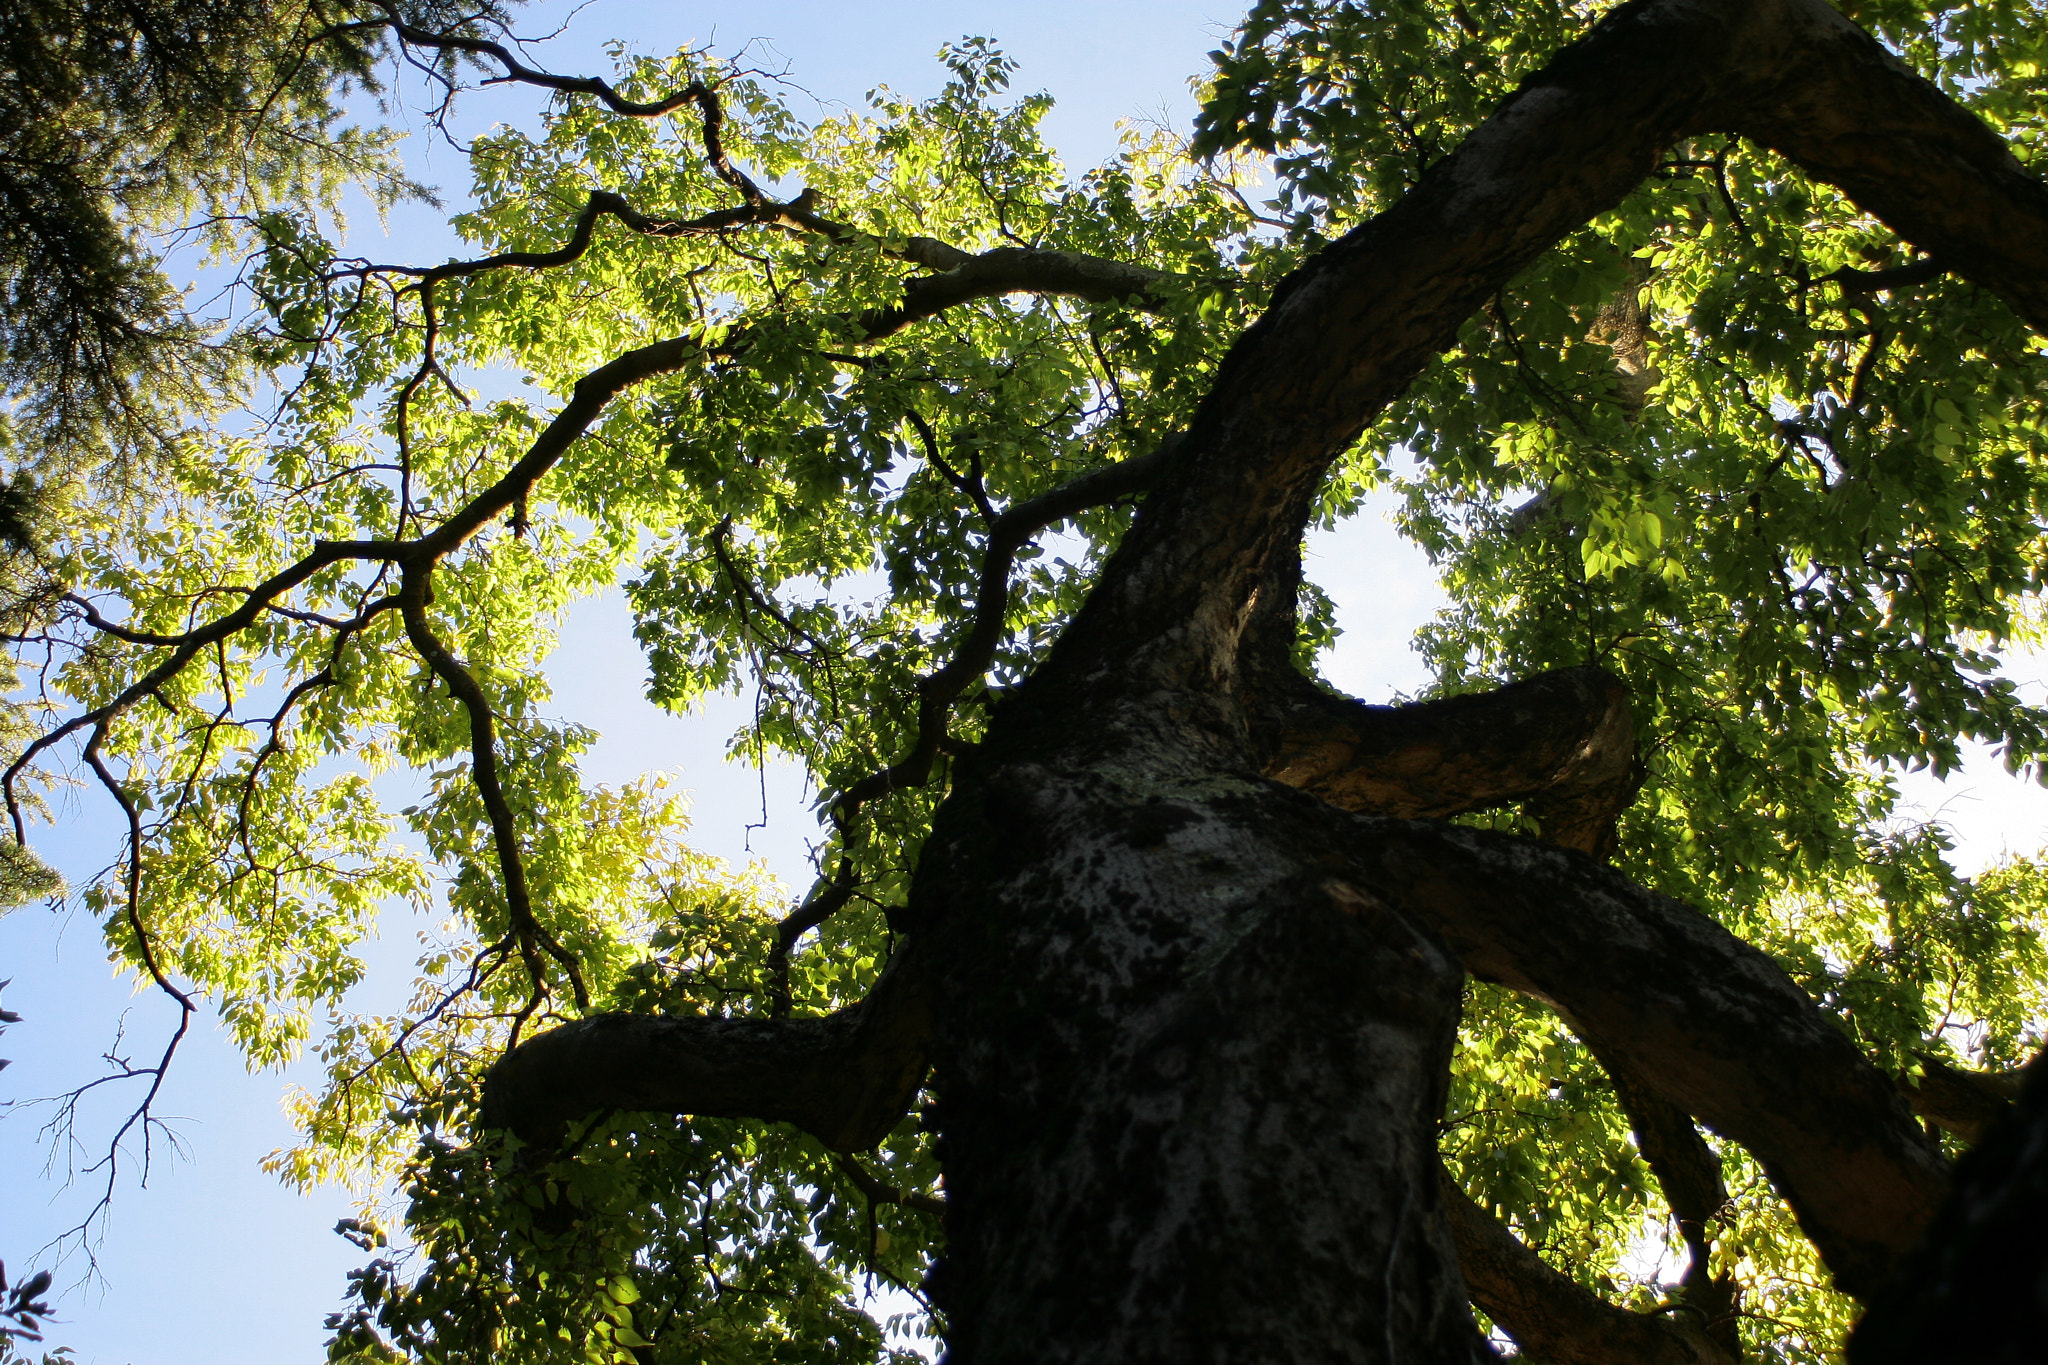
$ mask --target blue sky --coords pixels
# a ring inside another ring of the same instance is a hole
[[[80,1365],[262,1365],[319,1359],[323,1316],[340,1304],[345,1274],[363,1255],[328,1231],[350,1204],[335,1190],[301,1197],[258,1172],[261,1156],[290,1139],[278,1105],[285,1077],[247,1074],[224,1040],[203,1029],[178,1058],[163,1112],[181,1115],[182,1158],[160,1159],[145,1189],[124,1177],[98,1251],[100,1276],[67,1294],[50,1340],[75,1347]],[[855,5],[758,1],[744,9],[689,3],[646,5],[595,0],[539,56],[556,71],[602,72],[608,39],[650,52],[715,40],[722,50],[766,39],[793,79],[826,104],[855,104],[877,83],[914,95],[934,91],[944,75],[932,56],[940,43],[969,33],[995,37],[1022,65],[1018,85],[1057,96],[1047,129],[1072,166],[1087,166],[1114,151],[1118,119],[1158,119],[1184,128],[1194,108],[1186,85],[1237,15],[1213,0]],[[585,768],[592,781],[617,782],[660,766],[694,792],[699,847],[734,859],[762,856],[791,883],[803,879],[805,842],[816,835],[799,782],[786,768],[766,773],[768,824],[760,830],[763,778],[721,762],[725,739],[743,718],[736,700],[687,718],[662,714],[639,699],[642,665],[615,597],[577,610],[550,669],[560,713],[596,726],[604,736]],[[172,1010],[111,976],[90,920],[27,908],[0,920],[0,977],[14,977],[3,1002],[26,1017],[0,1044],[17,1063],[0,1076],[0,1099],[53,1093],[95,1073],[126,1012],[126,1036],[138,1056],[158,1047]],[[1405,641],[1438,603],[1425,563],[1372,513],[1311,543],[1311,572],[1335,597],[1346,633],[1326,671],[1336,684],[1376,701],[1425,681]],[[38,1113],[18,1109],[0,1122],[0,1253],[22,1271],[38,1247],[90,1207],[91,1190],[43,1179]],[[1960,784],[1914,783],[1911,791],[1926,813],[1943,812],[1964,836],[1963,860],[1972,866],[2041,842],[2048,802],[1978,760]],[[86,796],[41,843],[77,882],[117,853],[107,810]],[[398,212],[385,239],[367,214],[357,225],[356,249],[383,259],[440,260],[453,248],[436,214]],[[533,92],[511,87],[477,95],[465,106],[464,123],[523,119],[539,106]],[[416,137],[415,172],[459,196],[467,170],[450,150]],[[80,1133],[87,1159],[119,1115],[113,1105],[87,1115]],[[410,956],[409,929],[393,927],[383,953],[402,973]],[[553,29],[566,6],[535,8],[528,31]],[[81,1267],[74,1260],[59,1284],[77,1284]]]

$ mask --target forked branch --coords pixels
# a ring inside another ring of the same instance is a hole
[[[767,966],[779,985],[778,1006],[787,1011],[788,957],[801,937],[850,903],[857,889],[847,847],[863,806],[892,792],[920,787],[930,779],[936,759],[945,746],[952,707],[964,690],[987,673],[1005,632],[1011,574],[1018,551],[1040,532],[1081,512],[1144,491],[1159,477],[1178,445],[1175,437],[1146,455],[1091,471],[1056,489],[1010,507],[992,521],[983,551],[975,610],[967,633],[946,663],[919,681],[916,731],[909,752],[888,767],[850,784],[832,804],[833,825],[842,845],[841,865],[833,877],[821,880],[801,905],[779,923]]]
[[[1662,1099],[1755,1154],[1846,1293],[1866,1297],[1880,1288],[1934,1215],[1948,1186],[1947,1167],[1897,1092],[1848,1037],[1771,959],[1687,904],[1645,891],[1586,858],[1507,836],[1458,827],[1352,817],[1358,821],[1355,847],[1379,895],[1436,927],[1473,974],[1554,1004],[1580,1037]]]
[[[406,22],[397,4],[383,0],[376,6],[385,14],[384,25],[408,46],[490,59],[502,66],[502,74],[486,79],[486,84],[519,83],[564,94],[586,94],[596,97],[615,113],[636,118],[656,118],[695,101],[707,88],[697,81],[654,101],[636,101],[622,95],[608,82],[600,78],[555,75],[527,65],[502,43],[470,34],[431,31]]]

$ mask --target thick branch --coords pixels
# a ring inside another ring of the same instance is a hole
[[[1586,859],[1509,837],[1459,827],[1359,819],[1360,861],[1375,866],[1387,896],[1437,927],[1473,973],[1554,1003],[1595,1051],[1641,1079],[1648,1089],[1754,1153],[1847,1293],[1865,1297],[1880,1288],[1934,1215],[1947,1186],[1945,1163],[1916,1124],[1896,1090],[1836,1024],[1766,956],[1682,902],[1647,892]]]
[[[830,1015],[810,1018],[758,1019],[602,1014],[561,1026],[515,1047],[494,1065],[485,1082],[481,1122],[487,1127],[508,1129],[528,1141],[552,1146],[568,1122],[605,1110],[650,1111],[792,1122],[840,1152],[874,1147],[906,1112],[926,1074],[933,1025],[929,985],[914,945],[906,945],[891,962],[865,999]]]
[[[1768,22],[1735,58],[1759,56],[1758,42],[1779,43],[1797,63],[1789,70],[1781,58],[1761,81],[1737,81],[1713,122],[1770,146],[1816,178],[1838,187],[1933,259],[1867,280],[1844,282],[1879,288],[1899,287],[1948,270],[1998,292],[2036,331],[2048,331],[2048,187],[2019,163],[1996,133],[1822,0],[1779,0],[1761,8]]]
[[[1842,284],[1844,294],[1865,294],[1908,287],[1929,281],[1946,272],[1946,267],[1936,259],[1928,258],[1905,266],[1873,271],[1844,266],[1812,282],[1816,284],[1832,282]]]
[[[1272,732],[1266,775],[1354,812],[1408,818],[1440,818],[1517,802],[1532,803],[1549,841],[1602,857],[1608,851],[1614,818],[1633,796],[1638,784],[1633,730],[1624,685],[1602,669],[1590,667],[1556,672],[1483,693],[1406,706],[1376,706],[1330,695],[1303,682],[1271,707],[1263,722]]]
[[[941,273],[913,278],[906,282],[904,301],[895,307],[871,310],[856,319],[861,340],[873,341],[964,302],[1021,293],[1057,295],[1093,302],[1122,302],[1145,311],[1160,311],[1168,296],[1162,286],[1178,283],[1178,277],[1160,271],[1075,252],[1006,246],[978,254]]]
[[[1634,1313],[1603,1300],[1548,1265],[1493,1216],[1473,1202],[1445,1172],[1440,1181],[1440,1191],[1465,1281],[1473,1302],[1505,1330],[1526,1353],[1551,1365],[1729,1365],[1729,1357],[1707,1340],[1670,1319]]]

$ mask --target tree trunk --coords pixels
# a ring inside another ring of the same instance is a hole
[[[1021,762],[990,765],[949,806],[928,848],[915,897],[942,961],[936,1082],[948,1194],[948,1251],[933,1288],[949,1315],[949,1358],[960,1361],[1459,1361],[1491,1358],[1474,1328],[1437,1196],[1435,1138],[1457,1019],[1462,971],[1438,934],[1348,880],[1327,807],[1256,778],[1216,776],[1139,755],[1074,771]]]

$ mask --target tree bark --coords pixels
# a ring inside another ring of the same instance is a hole
[[[1290,671],[1282,697],[1269,702],[1255,722],[1267,751],[1266,775],[1349,811],[1406,818],[1441,818],[1521,802],[1535,813],[1546,841],[1601,857],[1611,852],[1614,819],[1632,799],[1640,780],[1626,690],[1618,678],[1597,667],[1558,671],[1489,692],[1406,706],[1375,706],[1325,692]]]
[[[612,1013],[595,1015],[540,1034],[501,1057],[485,1079],[480,1118],[483,1127],[508,1129],[530,1144],[555,1146],[569,1123],[601,1110],[651,1111],[788,1121],[811,1132],[836,1151],[857,1151],[876,1145],[905,1113],[926,1076],[932,1027],[929,973],[913,951],[897,954],[865,999],[830,1016],[792,1019],[711,1018]]]
[[[939,963],[936,1094],[948,1193],[947,1252],[931,1288],[948,1313],[949,1359],[960,1361],[1484,1361],[1438,1202],[1434,1123],[1441,1111],[1463,975],[1437,933],[1357,886],[1330,822],[1353,818],[1260,779],[1102,767],[1078,771],[1021,763],[983,769],[946,805],[920,867],[912,906],[926,915]]]

